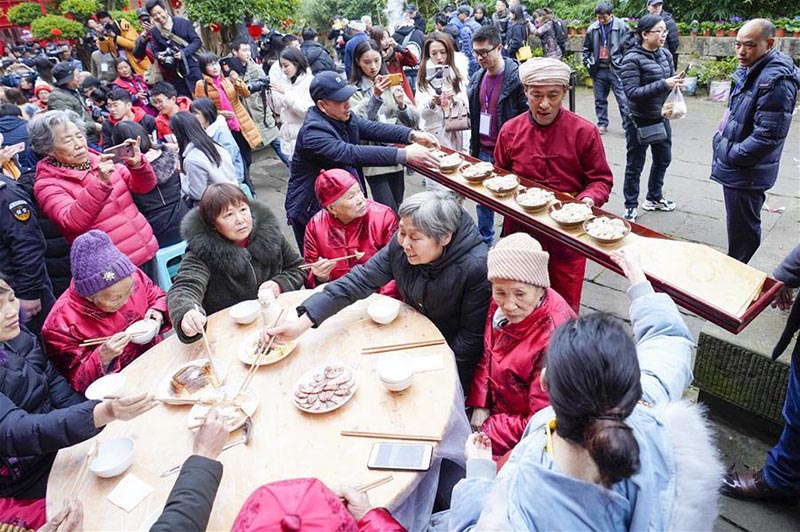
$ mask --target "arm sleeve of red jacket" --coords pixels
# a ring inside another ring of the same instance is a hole
[[[402,66],[413,67],[417,66],[418,62],[418,58],[416,56],[410,49],[404,48],[404,51],[399,52],[399,62]]]
[[[121,174],[131,192],[137,194],[143,194],[151,191],[157,185],[157,178],[149,162],[142,156],[141,163],[138,167],[131,167],[124,165],[119,166]]]
[[[365,514],[357,524],[359,532],[406,532],[406,528],[401,525],[398,521],[394,519],[389,511],[384,508],[374,508]]]
[[[105,371],[99,353],[101,346],[93,347],[78,347],[79,343],[85,339],[72,335],[72,329],[67,325],[53,325],[46,323],[42,330],[48,358],[65,377],[73,388],[83,393],[92,382],[105,375]]]
[[[577,136],[578,145],[583,147],[580,154],[580,163],[584,172],[586,184],[582,192],[578,194],[577,199],[581,200],[586,197],[590,197],[594,202],[595,206],[600,207],[608,201],[613,182],[613,175],[607,161],[603,145],[598,130],[593,127],[584,131]]]
[[[316,223],[315,219],[313,219],[307,224],[305,233],[303,250],[305,263],[310,264],[316,262],[320,257],[317,242],[317,235],[320,230],[320,224]],[[317,280],[310,268],[306,280],[306,286],[309,288],[313,288],[317,286]]]
[[[476,368],[472,383],[465,404],[470,407],[485,408],[489,408],[489,389],[488,382],[489,370],[488,372],[490,353],[491,331],[493,316],[491,311],[487,312],[486,324],[484,330],[484,350]]]
[[[161,312],[164,319],[162,326],[162,331],[169,327],[170,320],[169,317],[166,292],[156,284],[146,275],[142,273],[140,277],[141,282],[145,283],[147,293],[148,309],[153,309]]]
[[[508,171],[512,171],[512,161],[509,153],[507,147],[510,147],[509,140],[510,134],[508,128],[501,128],[498,134],[493,154],[494,160],[494,165],[497,167]]]
[[[34,188],[36,200],[44,213],[56,226],[63,233],[78,235],[90,230],[95,223],[98,215],[106,203],[113,189],[112,184],[103,182],[99,177],[96,170],[92,170],[85,178],[86,184],[74,198],[60,186],[52,180],[40,185],[41,181],[37,181]]]

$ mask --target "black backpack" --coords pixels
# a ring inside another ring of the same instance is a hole
[[[566,53],[567,30],[563,20],[559,19],[552,19],[555,36],[556,41],[562,52],[562,53]]]

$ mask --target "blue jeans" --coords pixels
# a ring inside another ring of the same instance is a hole
[[[620,112],[623,128],[626,129],[629,121],[628,115],[627,102],[621,82],[616,74],[609,68],[598,68],[593,78],[593,87],[595,103],[595,110],[597,118],[597,125],[603,127],[608,127],[609,123],[608,114],[608,98],[609,92],[613,90]]]
[[[483,240],[489,248],[493,243],[495,233],[494,224],[494,210],[479,204],[475,206],[478,220],[478,230]],[[492,155],[481,150],[478,155],[479,160],[494,164],[494,159]]]
[[[283,163],[290,169],[290,161],[282,151],[281,146],[280,138],[277,138],[271,142],[270,145],[274,150],[276,154]]]
[[[626,208],[634,208],[638,206],[638,202],[641,174],[645,164],[648,146],[640,144],[636,132],[636,127],[631,121],[626,128],[626,141],[627,151],[625,176],[623,190]],[[671,162],[671,128],[668,120],[664,120],[668,137],[665,141],[649,145],[653,159],[648,182],[647,200],[656,202],[662,199],[662,189],[666,172]]]
[[[789,494],[795,494],[800,493],[800,341],[796,341],[792,356],[789,377],[789,382],[783,412],[785,426],[777,445],[769,451],[763,473],[765,479],[770,487],[777,489],[784,490]],[[795,305],[800,304],[796,300]]]

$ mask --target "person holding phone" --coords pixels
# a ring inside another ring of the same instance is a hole
[[[370,35],[372,39],[379,43],[382,50],[382,59],[393,79],[392,86],[401,85],[406,95],[413,104],[415,104],[415,96],[405,72],[405,68],[413,68],[417,67],[419,59],[412,50],[396,42],[395,40],[385,28],[376,24],[370,31]]]
[[[398,123],[415,130],[419,122],[419,113],[414,105],[404,92],[402,85],[393,86],[384,62],[380,45],[371,38],[358,43],[353,53],[352,69],[348,82],[356,87],[356,91],[350,98],[351,111],[361,117],[373,121],[393,124]],[[396,212],[403,199],[405,188],[405,171],[402,165],[393,166],[365,167],[364,174],[374,200],[386,205]]]
[[[313,76],[306,58],[300,49],[292,47],[287,47],[280,53],[279,60],[280,67],[287,80],[273,79],[270,84],[270,88],[275,112],[280,115],[280,149],[288,161],[292,159],[297,135],[302,125],[308,109],[314,105],[310,95],[310,86]]]
[[[642,209],[649,211],[674,211],[676,203],[664,197],[663,192],[664,177],[671,162],[671,127],[669,121],[662,116],[662,106],[672,89],[684,87],[685,72],[676,75],[671,54],[665,47],[667,32],[665,21],[657,15],[645,15],[638,21],[635,33],[637,44],[625,54],[620,71],[620,77],[628,103],[631,119],[626,127],[626,141],[627,151],[625,176],[623,190],[625,202],[625,219],[635,223],[638,213],[640,179],[649,146],[653,158],[648,183],[648,191]],[[643,142],[641,138],[641,128],[657,125],[663,127],[661,136],[655,142]]]

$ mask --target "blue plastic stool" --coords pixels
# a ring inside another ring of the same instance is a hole
[[[239,183],[239,188],[243,191],[248,198],[252,200],[254,197],[251,190],[250,189],[247,184],[243,183],[241,183],[240,185]]]
[[[185,254],[187,245],[186,240],[178,243],[158,250],[156,254],[156,263],[158,282],[159,286],[165,291],[168,291],[172,285],[172,279],[176,276],[181,263],[182,259]]]

